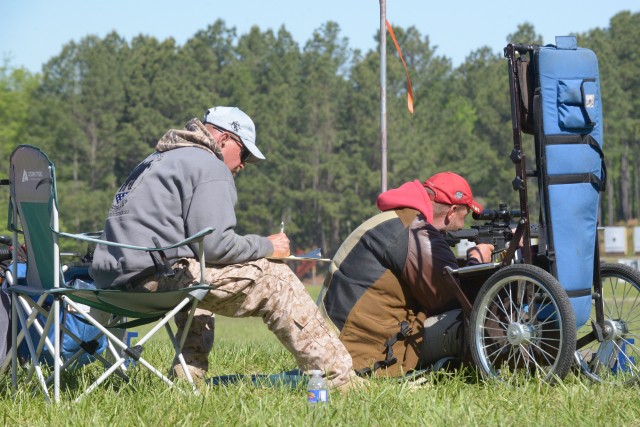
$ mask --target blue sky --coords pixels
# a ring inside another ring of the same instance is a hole
[[[14,67],[23,66],[34,72],[40,71],[42,64],[60,52],[64,44],[92,33],[102,37],[113,29],[128,40],[141,33],[154,36],[160,40],[172,37],[180,44],[220,17],[243,34],[254,24],[263,29],[278,29],[283,24],[301,46],[309,39],[313,31],[329,20],[337,21],[352,47],[368,50],[374,48],[380,21],[380,3],[376,0],[277,0],[234,0],[230,1],[200,0],[101,0],[0,0],[0,59],[9,59],[9,64]],[[571,32],[583,32],[596,27],[607,27],[612,16],[621,10],[640,11],[639,0],[538,0],[530,2],[521,2],[510,0],[458,0],[454,2],[421,0],[387,0],[387,17],[393,25],[414,26],[424,35],[428,35],[432,45],[437,46],[437,53],[451,58],[454,65],[459,65],[469,53],[482,46],[489,46],[494,52],[501,52],[506,42],[507,34],[514,32],[518,24],[530,21],[546,43],[553,43],[555,35],[565,35]]]

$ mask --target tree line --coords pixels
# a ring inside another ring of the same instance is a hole
[[[379,98],[379,49],[364,52],[351,48],[336,23],[326,22],[301,47],[285,28],[264,31],[255,26],[242,35],[219,19],[180,46],[172,38],[161,40],[141,34],[128,42],[114,31],[103,38],[91,35],[68,43],[35,74],[5,62],[0,69],[0,149],[5,160],[17,144],[26,143],[41,147],[56,164],[62,228],[71,232],[101,229],[115,191],[133,167],[151,152],[158,139],[170,128],[181,128],[191,117],[201,118],[205,108],[217,105],[237,105],[257,123],[257,143],[268,159],[256,167],[249,165],[238,177],[238,226],[241,233],[274,234],[283,219],[294,248],[307,249],[320,246],[330,255],[359,223],[376,212],[375,200],[380,191]],[[437,171],[451,170],[466,176],[479,200],[491,208],[503,202],[516,206],[517,195],[510,186],[515,172],[509,156],[513,144],[507,66],[504,57],[485,46],[472,52],[458,68],[414,27],[394,29],[410,72],[415,98],[415,114],[409,114],[406,107],[406,77],[391,40],[387,39],[388,187],[392,188],[412,179],[424,180]],[[593,49],[599,57],[604,117],[605,153],[609,174],[608,187],[601,200],[601,222],[607,225],[640,217],[640,80],[640,48],[640,13],[622,12],[611,18],[609,26],[577,34],[579,46]],[[505,38],[506,42],[542,44],[531,23],[523,23]],[[9,191],[0,192],[0,208],[5,213]]]

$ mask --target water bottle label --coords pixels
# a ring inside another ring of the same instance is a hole
[[[308,401],[309,403],[328,402],[328,394],[327,390],[308,390],[307,393]]]

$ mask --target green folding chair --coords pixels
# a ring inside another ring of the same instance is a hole
[[[197,248],[203,279],[205,262],[203,241],[205,236],[213,232],[213,228],[207,228],[182,241],[163,247],[143,247],[100,240],[95,233],[72,234],[59,231],[58,210],[54,165],[40,149],[27,145],[19,145],[10,157],[10,204],[9,225],[13,233],[14,249],[19,248],[19,235],[22,235],[27,248],[27,270],[26,285],[20,285],[12,279],[8,290],[12,298],[12,351],[11,355],[12,387],[17,387],[18,358],[17,347],[19,336],[25,340],[31,356],[31,364],[26,380],[30,381],[34,372],[46,399],[50,400],[48,384],[53,380],[54,402],[60,401],[60,372],[69,364],[62,361],[60,356],[61,338],[60,310],[70,308],[107,337],[110,343],[117,351],[112,351],[115,361],[111,363],[101,358],[105,366],[105,372],[76,398],[76,402],[93,390],[114,372],[125,378],[124,364],[129,357],[154,374],[169,386],[174,385],[172,381],[142,357],[143,346],[159,329],[165,329],[194,393],[198,393],[181,352],[186,334],[178,341],[168,322],[179,312],[189,310],[185,330],[189,329],[198,303],[212,288],[202,282],[180,290],[149,293],[107,289],[85,289],[65,283],[62,275],[58,239],[62,237],[91,243],[162,254],[168,250],[187,245]],[[112,328],[120,328],[157,322],[132,348],[112,332]],[[53,376],[46,380],[39,359],[46,347],[53,351]],[[129,320],[125,325],[120,322],[104,325],[85,306]],[[35,318],[38,313],[46,315],[45,325],[39,325],[40,338],[37,344],[26,331],[33,325],[37,325]],[[16,278],[17,252],[13,252],[13,277]],[[54,331],[53,343],[47,342],[47,334],[52,326]],[[43,301],[48,297],[54,298],[50,308],[45,307]],[[18,322],[23,328],[18,335]]]

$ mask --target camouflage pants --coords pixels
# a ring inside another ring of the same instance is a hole
[[[338,387],[355,377],[351,357],[334,332],[330,330],[313,301],[298,278],[285,263],[264,259],[226,266],[205,268],[205,282],[215,287],[199,304],[183,348],[183,354],[188,365],[195,369],[193,373],[203,378],[208,368],[208,355],[212,348],[214,335],[214,313],[230,317],[261,317],[269,329],[295,358],[300,370],[322,369],[325,373],[331,387]],[[194,259],[180,261],[197,281],[200,276],[200,264]],[[181,313],[176,319],[180,335],[185,324],[187,314]]]

